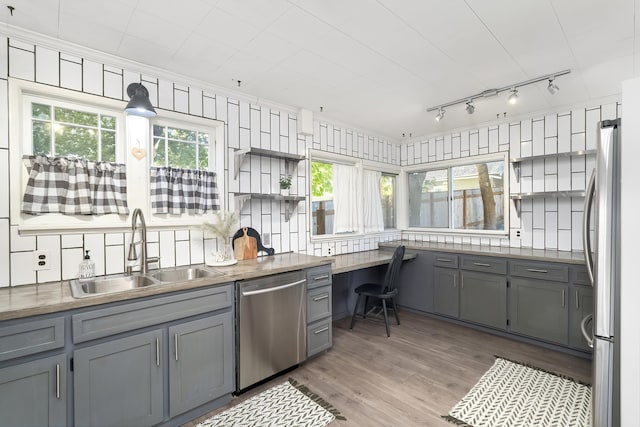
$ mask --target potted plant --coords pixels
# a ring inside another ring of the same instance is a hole
[[[279,182],[281,195],[286,196],[288,196],[290,192],[290,188],[292,183],[292,177],[290,176],[281,176]]]
[[[212,254],[214,263],[221,265],[229,265],[235,263],[234,255],[231,245],[231,240],[236,230],[238,217],[235,212],[223,211],[217,211],[213,213],[214,218],[214,222],[206,222],[202,224],[202,228],[215,236],[218,242],[218,251],[213,253]]]

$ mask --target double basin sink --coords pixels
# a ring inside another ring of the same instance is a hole
[[[82,281],[75,279],[69,281],[73,297],[78,298],[83,298],[98,295],[110,294],[134,289],[193,280],[220,276],[226,274],[219,271],[202,267],[185,267],[160,270],[149,273],[145,275],[139,274],[98,277],[90,281]]]

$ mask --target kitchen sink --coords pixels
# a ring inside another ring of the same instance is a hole
[[[132,275],[128,276],[104,277],[97,278],[91,281],[82,282],[77,279],[70,280],[70,284],[72,295],[76,298],[81,298],[96,295],[114,293],[139,288],[160,284],[160,281],[151,277],[140,275]]]
[[[219,271],[197,267],[188,267],[186,268],[179,268],[159,271],[151,273],[149,276],[163,283],[179,282],[203,278],[220,276],[226,274]]]

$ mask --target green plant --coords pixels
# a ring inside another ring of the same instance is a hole
[[[279,184],[281,189],[288,189],[291,187],[292,181],[292,177],[290,176],[282,176],[281,178],[280,176]]]

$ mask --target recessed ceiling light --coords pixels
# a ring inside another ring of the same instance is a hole
[[[509,104],[516,104],[518,99],[518,92],[516,88],[512,89],[508,99]]]

